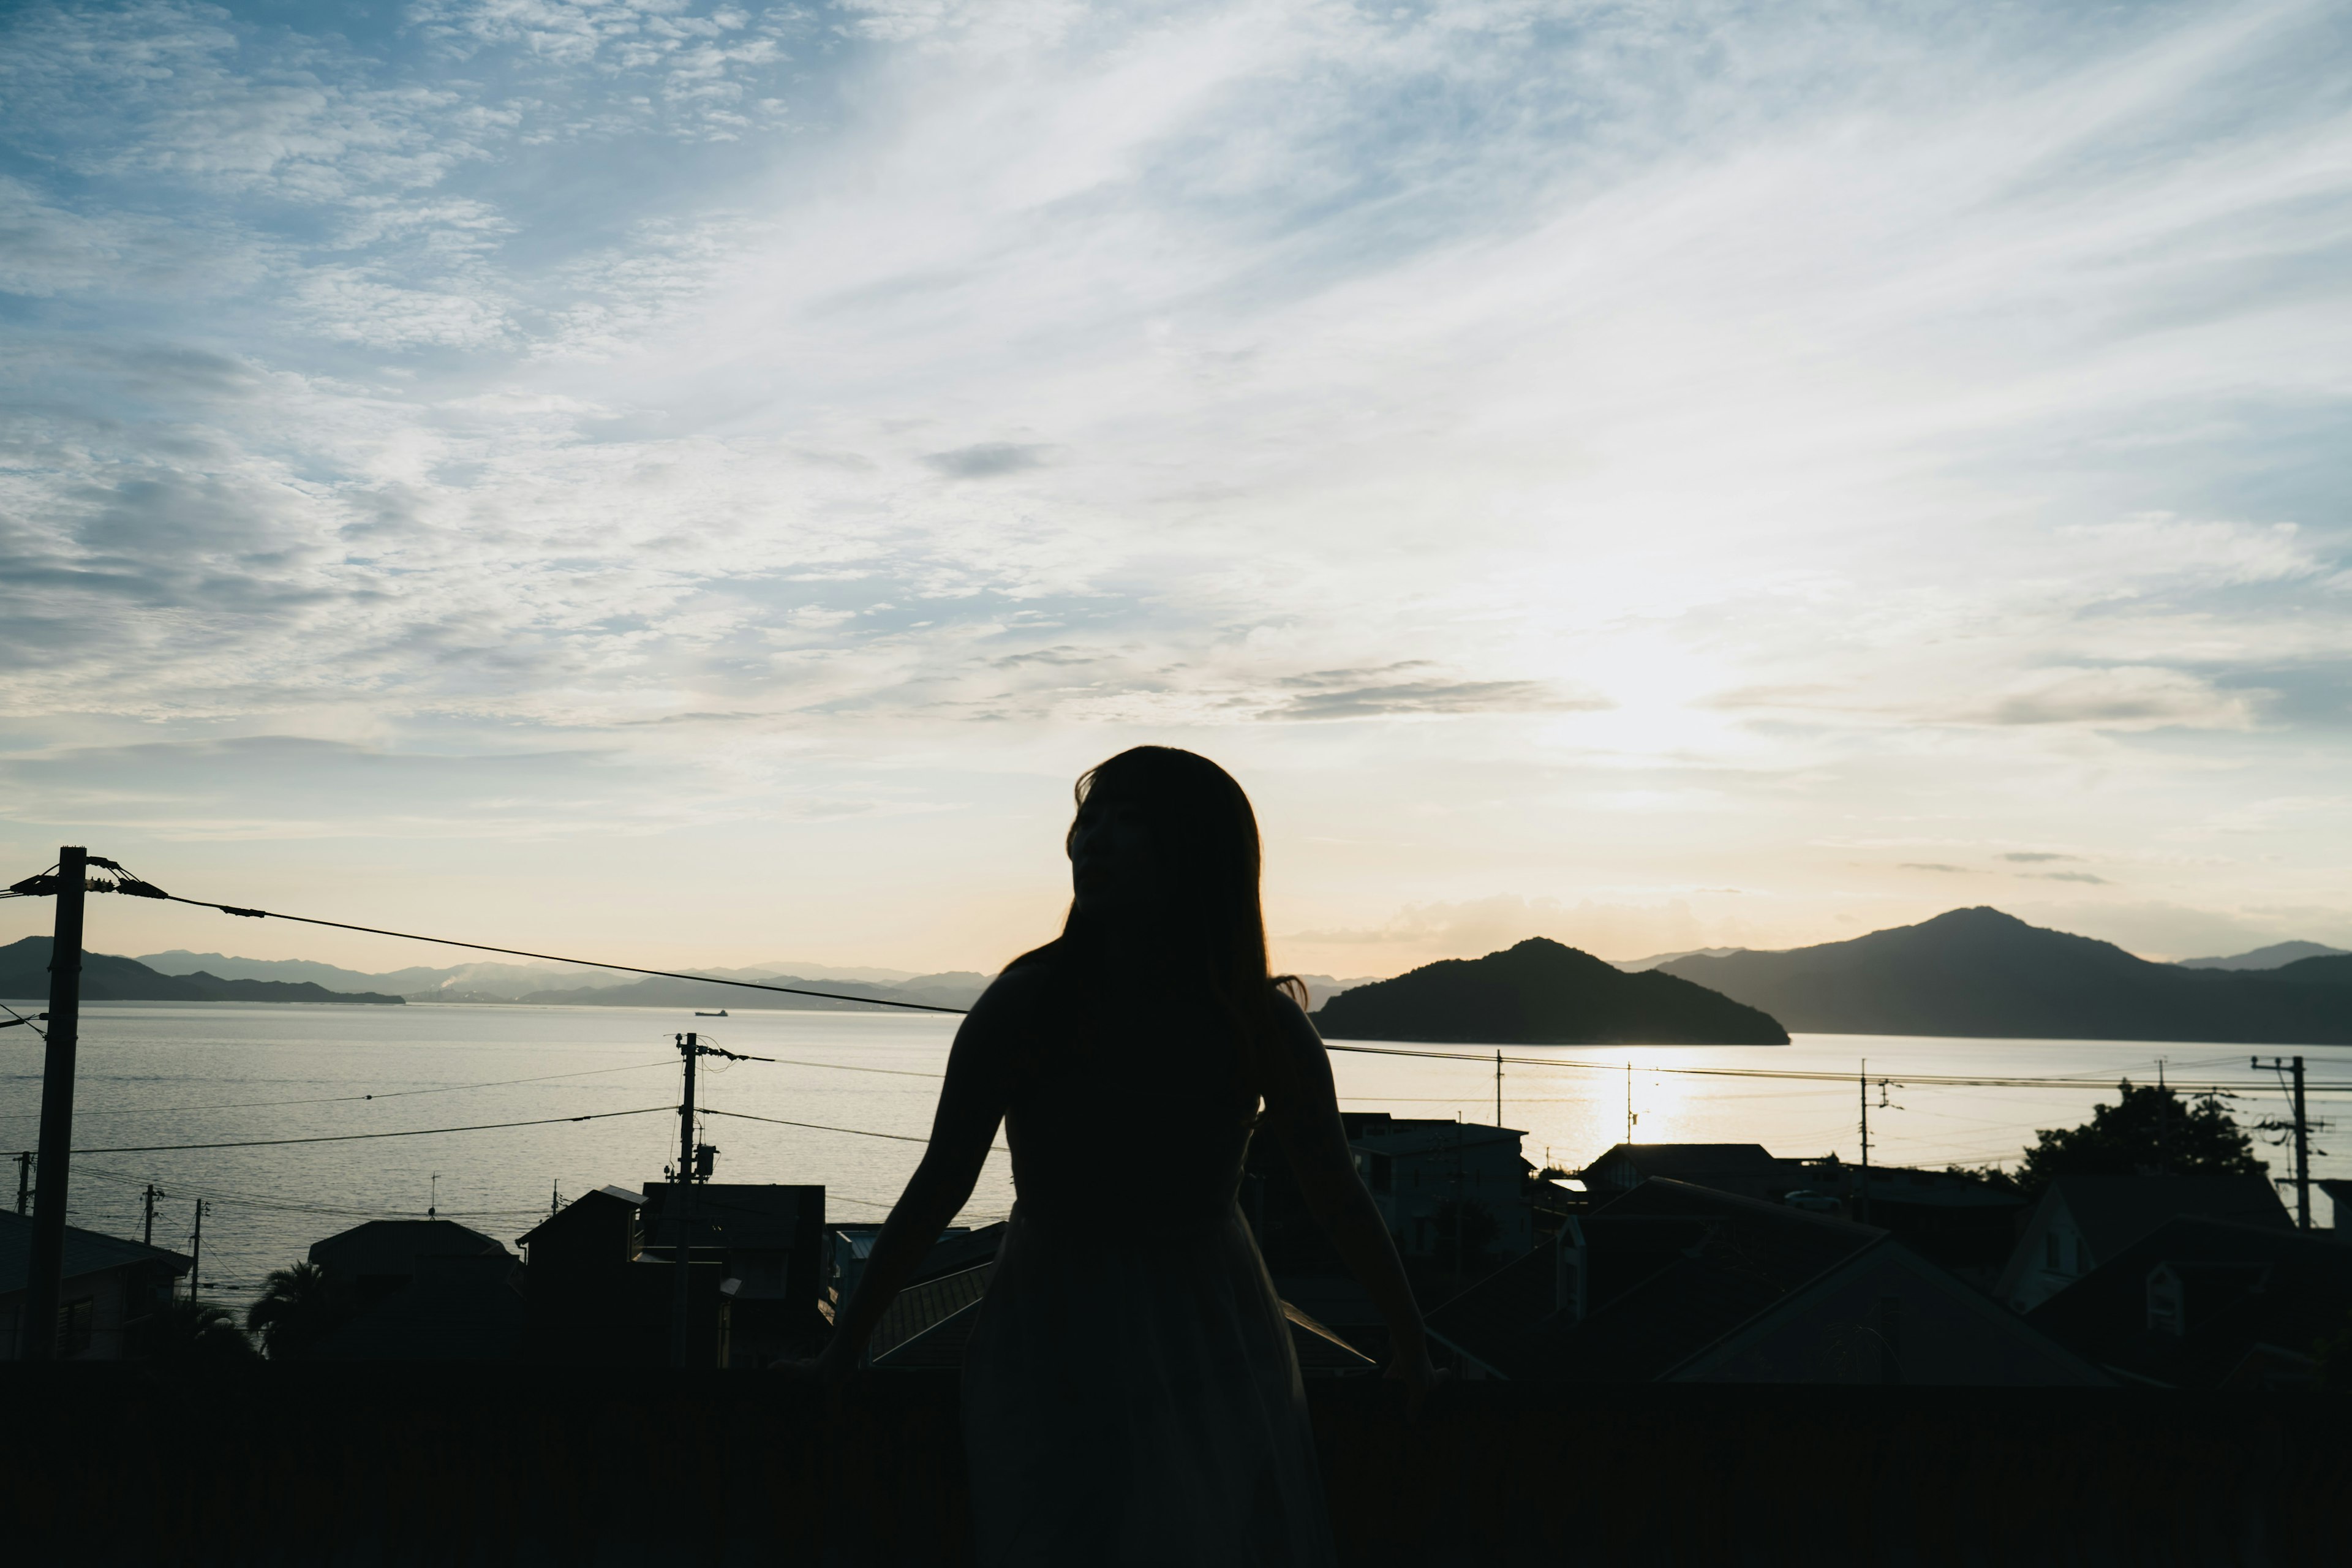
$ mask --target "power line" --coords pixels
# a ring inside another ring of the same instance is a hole
[[[169,1145],[123,1146],[73,1151],[77,1154],[189,1151],[360,1141],[443,1134],[583,1121],[653,1113],[675,1113],[674,1106],[656,1106],[635,1110],[446,1128],[326,1135],[281,1139],[234,1141]]]
[[[2067,1077],[2037,1077],[1917,1073],[1903,1075],[1905,1084],[1931,1087],[1982,1087],[2053,1089],[2101,1089],[2112,1086],[2114,1079],[2087,1072]],[[1851,1080],[1852,1073],[1826,1070],[1649,1066],[1640,1069],[1653,1074],[1817,1082],[1843,1084]],[[1328,1051],[1468,1062],[1492,1066],[1492,1055],[1326,1042]],[[1622,1064],[1557,1058],[1505,1056],[1508,1064],[1602,1072],[1622,1071]],[[2267,1092],[2270,1087],[2256,1080],[2211,1084],[2170,1084],[2174,1089],[2189,1094],[2227,1094]],[[2310,1089],[2352,1093],[2352,1082],[2342,1084],[2311,1085]]]
[[[98,1116],[184,1114],[201,1111],[366,1101],[549,1081],[564,1079],[639,1070],[672,1065],[665,1060],[620,1067],[516,1079],[395,1091],[376,1091],[348,1095],[257,1102],[241,1102],[183,1107],[128,1108],[77,1111],[78,1121]],[[0,1120],[27,1120],[38,1113],[12,1113]]]
[[[612,971],[875,1005],[961,1016],[970,1013],[967,1008],[818,991],[811,989],[667,971],[527,951],[347,923],[182,898],[138,882],[137,887],[149,889],[141,895],[218,910],[234,916],[260,919],[271,918],[353,931]]]
[[[873,1138],[928,1144],[932,1141],[928,1137],[881,1132],[761,1116],[746,1113],[705,1108],[701,1114],[730,1117],[787,1126]],[[992,1144],[990,1152],[1010,1153],[1009,1150],[1001,1145]]]

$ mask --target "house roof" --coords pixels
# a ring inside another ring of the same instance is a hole
[[[1613,1164],[1630,1163],[1644,1176],[1692,1181],[1702,1175],[1738,1174],[1774,1178],[1795,1168],[1794,1163],[1771,1154],[1763,1145],[1752,1143],[1620,1143],[1595,1159],[1585,1171],[1598,1171]]]
[[[1524,1131],[1490,1125],[1444,1121],[1420,1121],[1368,1131],[1350,1140],[1352,1148],[1392,1156],[1428,1153],[1450,1154],[1454,1152],[1504,1146],[1516,1152],[1525,1136]]]
[[[1885,1237],[1885,1231],[1671,1179],[1653,1178],[1580,1220],[1587,1253],[1586,1317],[1580,1322],[1556,1310],[1554,1277],[1560,1242],[1556,1237],[1440,1308],[1429,1319],[1433,1334],[1506,1376],[1546,1381],[1642,1382],[1660,1376],[1790,1292]]]
[[[2221,1385],[2258,1346],[2272,1346],[2298,1357],[2310,1355],[2319,1339],[2340,1332],[2352,1310],[2352,1247],[2316,1234],[2197,1215],[2168,1219],[2031,1311],[2026,1321],[2087,1358],[2142,1379],[2185,1388]],[[2190,1284],[2183,1333],[2172,1335],[2150,1327],[2147,1311],[2149,1275],[2166,1265],[2180,1275],[2205,1276]]]
[[[575,1219],[602,1207],[609,1214],[614,1207],[634,1208],[642,1206],[646,1201],[642,1194],[614,1185],[606,1184],[579,1196],[517,1239],[516,1246],[529,1247],[552,1227],[563,1227]]]
[[[415,1275],[420,1257],[509,1256],[503,1245],[492,1237],[450,1220],[372,1220],[316,1242],[309,1248],[309,1258],[333,1275],[348,1278]]]
[[[824,1214],[824,1186],[803,1184],[696,1183],[691,1194],[692,1247],[726,1247],[757,1251],[790,1250],[795,1246],[804,1222],[822,1227]],[[647,1246],[674,1247],[672,1205],[677,1189],[674,1184],[656,1183],[646,1186],[644,1220]]]
[[[2111,1259],[2173,1217],[2191,1215],[2230,1220],[2279,1231],[2293,1230],[2293,1222],[2268,1179],[2257,1174],[2223,1176],[2066,1176],[2054,1179],[2029,1219],[1995,1289],[1996,1297],[2009,1300],[2030,1268],[2054,1214],[2062,1208],[2083,1237],[2095,1267]]]
[[[961,1365],[964,1348],[994,1264],[991,1262],[926,1280],[902,1289],[884,1311],[868,1342],[868,1354],[875,1364],[893,1366]],[[958,1317],[964,1321],[951,1333],[938,1333]]]
[[[149,1262],[163,1265],[174,1276],[185,1273],[193,1265],[192,1259],[179,1253],[69,1226],[64,1229],[63,1277],[68,1279],[131,1264]],[[34,1221],[31,1216],[0,1210],[0,1296],[28,1289]]]

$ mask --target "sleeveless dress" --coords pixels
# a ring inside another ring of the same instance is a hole
[[[963,1371],[964,1416],[977,1559],[982,1568],[1331,1568],[1335,1557],[1289,1325],[1236,1199],[1255,1103],[1231,1089],[1230,1047],[1211,1017],[1123,1026],[1074,1049],[1059,1049],[1016,1090],[1005,1121],[1018,1196],[979,1315]]]

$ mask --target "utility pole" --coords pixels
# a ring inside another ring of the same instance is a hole
[[[1860,1186],[1858,1190],[1857,1217],[1861,1224],[1868,1224],[1870,1212],[1869,1174],[1868,1085],[1866,1072],[1866,1058],[1863,1058],[1858,1081],[1861,1113],[1861,1158]]]
[[[2285,1061],[2274,1057],[2267,1066],[2274,1072],[2291,1070],[2291,1120],[2266,1119],[2255,1124],[2260,1131],[2291,1132],[2294,1160],[2293,1177],[2274,1179],[2278,1184],[2294,1186],[2297,1193],[2297,1227],[2306,1230],[2311,1228],[2310,1205],[2309,1133],[2314,1125],[2306,1114],[2304,1058],[2298,1056]],[[2251,1058],[2250,1067],[2258,1071],[2265,1066],[2259,1057]]]
[[[1630,1146],[1633,1142],[1635,1126],[1637,1120],[1633,1108],[1632,1074],[1632,1065],[1629,1060],[1625,1065],[1626,1143]]]
[[[674,1292],[673,1363],[681,1369],[691,1364],[690,1226],[691,1194],[694,1159],[694,1116],[698,1062],[700,1051],[697,1034],[690,1032],[676,1037],[684,1062],[683,1089],[679,1113],[680,1153],[669,1196],[673,1205],[673,1259],[677,1267]]]
[[[201,1268],[202,1227],[205,1208],[205,1201],[200,1198],[195,1201],[194,1218],[192,1245],[189,1297],[192,1303],[197,1300]]]
[[[61,847],[54,887],[57,900],[50,964],[51,980],[38,1139],[38,1184],[35,1192],[27,1296],[22,1310],[18,1353],[21,1360],[55,1360],[62,1274],[78,1038],[79,994],[88,868],[85,847]]]
[[[29,1203],[31,1174],[34,1163],[34,1154],[28,1151],[19,1153],[16,1158],[19,1167],[19,1176],[16,1212],[21,1215],[27,1212]]]
[[[1498,1049],[1496,1055],[1496,1125],[1499,1128],[1503,1123],[1502,1103],[1503,1098],[1503,1062],[1502,1054]]]
[[[145,1185],[142,1196],[143,1222],[142,1234],[142,1244],[152,1246],[156,1200],[164,1194],[151,1183]]]

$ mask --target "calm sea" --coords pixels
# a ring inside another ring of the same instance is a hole
[[[84,1008],[75,1145],[79,1151],[368,1133],[645,1110],[584,1121],[363,1141],[77,1154],[72,1174],[72,1223],[123,1237],[141,1235],[142,1187],[160,1186],[154,1242],[186,1251],[195,1198],[208,1198],[202,1249],[206,1293],[236,1306],[251,1298],[268,1270],[302,1258],[310,1242],[369,1217],[440,1213],[511,1244],[561,1195],[657,1179],[677,1148],[677,1030],[771,1062],[705,1063],[700,1100],[707,1108],[856,1131],[827,1131],[711,1116],[704,1127],[722,1180],[824,1184],[835,1220],[879,1220],[920,1155],[920,1143],[857,1134],[925,1135],[955,1020],[933,1016],[760,1011],[708,1020],[657,1009],[434,1005],[395,1007],[103,1004]],[[2252,1082],[2244,1047],[1803,1035],[1787,1047],[1508,1047],[1549,1064],[1505,1068],[1503,1121],[1525,1131],[1528,1157],[1575,1167],[1626,1136],[1629,1089],[1639,1141],[1756,1141],[1788,1157],[1858,1152],[1856,1084],[1678,1076],[1661,1069],[1706,1066],[1869,1072],[1894,1084],[1870,1100],[1874,1161],[1938,1166],[2014,1158],[2036,1128],[2076,1124],[2119,1077],[2190,1080]],[[1494,1063],[1334,1054],[1346,1107],[1487,1121],[1495,1112]],[[0,1035],[0,1153],[35,1146],[42,1052],[27,1028]],[[1924,1074],[2079,1077],[2082,1089],[1923,1088],[1904,1079]],[[1007,1161],[991,1157],[966,1219],[1001,1216],[1013,1200]],[[2304,1047],[2315,1076],[2352,1080],[2352,1050]],[[2242,1121],[2284,1113],[2284,1098],[2273,1087],[2237,1102]],[[2352,1157],[2315,1160],[2315,1173],[2352,1175]]]

